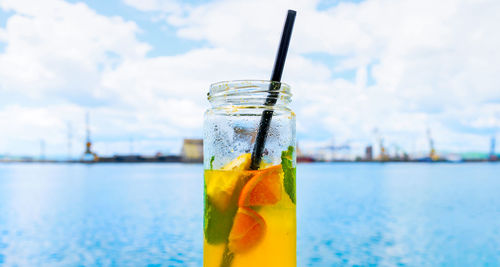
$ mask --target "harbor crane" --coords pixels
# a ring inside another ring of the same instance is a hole
[[[389,157],[387,153],[386,149],[384,145],[384,140],[378,128],[375,128],[374,131],[374,135],[376,136],[377,142],[378,142],[380,151],[378,159],[380,161],[385,161],[389,160]]]
[[[86,134],[85,151],[82,157],[82,161],[89,162],[94,162],[98,160],[97,154],[92,151],[92,144],[90,136],[89,115],[88,111],[86,114],[85,120],[86,118]]]
[[[430,149],[429,154],[429,156],[430,160],[435,161],[436,161],[440,158],[439,157],[436,153],[436,151],[434,145],[434,140],[432,139],[431,132],[430,128],[427,128],[427,137],[429,144]]]
[[[496,161],[498,159],[496,154],[495,153],[495,142],[496,144],[495,136],[492,136],[490,145],[490,149],[489,160],[492,161]]]

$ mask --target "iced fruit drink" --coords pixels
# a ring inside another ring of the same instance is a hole
[[[204,157],[204,267],[242,267],[246,266],[267,267],[296,267],[296,170],[295,115],[288,105],[291,100],[290,87],[284,83],[275,84],[269,81],[244,81],[221,82],[211,85],[208,97],[212,107],[205,112],[203,149]],[[259,156],[256,151],[257,135],[264,112],[273,111],[263,148]],[[274,98],[275,105],[268,105],[268,98]],[[271,84],[274,91],[270,93]]]
[[[296,238],[295,189],[295,171],[291,157],[294,147],[290,147],[288,151],[283,151],[281,164],[269,166],[263,164],[259,170],[248,170],[250,163],[250,154],[243,154],[227,164],[219,170],[205,169],[205,176],[204,260],[205,266],[224,266],[224,258],[232,258],[230,265],[234,267],[253,266],[295,266]]]

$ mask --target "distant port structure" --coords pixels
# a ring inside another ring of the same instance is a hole
[[[184,139],[181,151],[181,159],[183,162],[200,163],[203,161],[203,140],[201,139]]]
[[[86,134],[85,149],[83,154],[81,158],[81,161],[86,162],[94,162],[98,161],[98,157],[97,154],[92,151],[92,143],[90,135],[90,121],[89,112],[87,112],[85,116]]]
[[[490,150],[489,157],[489,161],[497,161],[499,159],[497,155],[495,154],[495,150],[496,140],[494,135],[491,139],[490,144]]]
[[[373,131],[374,141],[365,143],[361,150],[359,141],[346,140],[340,143],[327,142],[315,148],[304,151],[301,145],[297,143],[297,162],[414,162],[500,162],[500,156],[495,152],[496,143],[495,134],[492,135],[489,144],[489,151],[485,153],[444,153],[437,150],[429,127],[425,132],[428,148],[427,153],[413,151],[411,155],[406,152],[395,143],[386,144],[385,139],[381,132],[376,127]],[[45,139],[40,139],[40,157],[0,155],[0,162],[46,162],[91,163],[156,163],[180,162],[185,163],[203,163],[203,140],[198,138],[183,138],[179,154],[165,154],[160,152],[150,155],[145,155],[133,152],[131,140],[130,154],[116,154],[111,156],[99,155],[93,145],[89,112],[85,112],[85,136],[82,142],[84,146],[83,153],[75,158],[71,155],[73,131],[70,121],[67,125],[67,158],[63,160],[48,157],[46,153],[46,143]],[[354,156],[353,147],[358,155]]]

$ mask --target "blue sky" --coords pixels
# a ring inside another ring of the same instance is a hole
[[[156,21],[152,20],[152,16],[160,14],[152,11],[152,13],[142,12],[132,7],[127,5],[122,1],[118,0],[104,1],[92,0],[94,1],[67,1],[73,3],[84,3],[99,13],[106,16],[120,16],[127,20],[134,21],[142,31],[137,36],[138,40],[146,42],[152,46],[152,50],[147,53],[147,57],[168,56],[189,52],[189,50],[208,46],[207,43],[200,41],[187,40],[176,37],[176,31],[175,27],[170,26],[160,21]],[[185,3],[196,4],[207,2],[208,1],[185,1]]]
[[[450,2],[369,0],[365,1],[263,1],[223,0],[201,1],[148,0],[78,1],[49,0],[44,2],[21,0],[0,0],[0,129],[0,154],[38,155],[40,139],[45,141],[48,156],[65,155],[67,151],[67,124],[72,124],[73,133],[71,154],[76,157],[82,152],[84,135],[84,113],[90,111],[96,152],[105,155],[130,152],[130,139],[135,153],[178,153],[183,137],[201,137],[202,112],[208,107],[205,95],[210,83],[230,79],[266,79],[270,73],[286,9],[297,9],[298,15],[283,79],[292,85],[294,96],[293,107],[297,114],[297,137],[306,151],[333,144],[349,144],[353,149],[352,154],[360,153],[366,145],[375,144],[374,128],[378,129],[388,146],[399,146],[409,153],[422,153],[429,149],[425,131],[430,128],[439,152],[487,151],[490,137],[498,134],[500,115],[498,66],[500,38],[494,25],[499,25],[500,4],[495,1],[472,2],[456,0]],[[176,108],[177,117],[169,113]]]

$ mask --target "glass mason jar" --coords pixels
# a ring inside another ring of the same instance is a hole
[[[243,80],[216,83],[211,85],[208,98],[212,106],[205,112],[204,125],[204,266],[224,267],[259,266],[296,266],[296,191],[295,114],[288,106],[291,100],[290,87],[284,83],[255,80]],[[266,112],[272,116],[259,152],[255,152],[257,135],[263,116]]]

